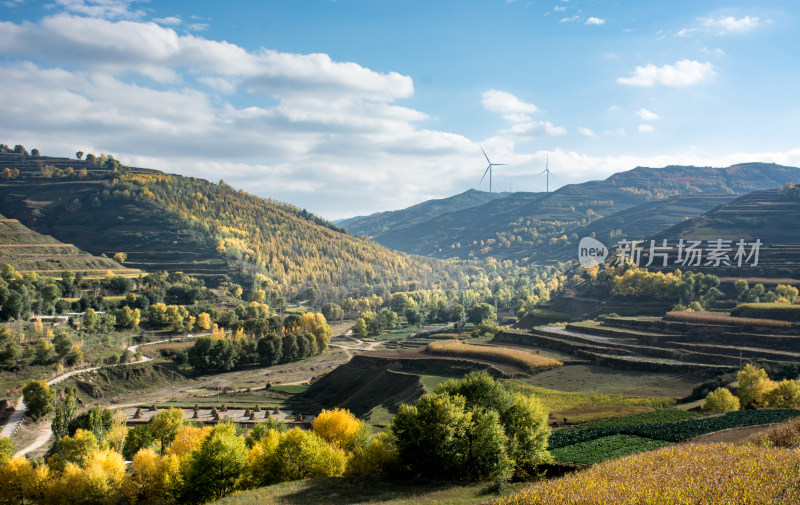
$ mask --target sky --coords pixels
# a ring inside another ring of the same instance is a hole
[[[0,142],[55,156],[74,156],[76,151],[111,154],[125,164],[226,182],[249,193],[294,204],[331,220],[401,208],[429,199],[446,197],[473,188],[489,191],[483,148],[494,163],[492,190],[545,191],[545,164],[551,169],[550,187],[598,179],[639,166],[694,165],[719,167],[752,160],[800,166],[800,50],[800,4],[793,0],[731,1],[445,0],[250,0],[244,1],[0,0]]]

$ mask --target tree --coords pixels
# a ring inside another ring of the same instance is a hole
[[[767,405],[771,408],[793,409],[800,407],[800,386],[796,380],[784,380],[766,394]]]
[[[198,452],[192,456],[188,466],[186,482],[187,496],[191,502],[200,502],[212,499],[218,499],[235,489],[245,468],[247,460],[247,453],[244,438],[237,435],[235,425],[228,423],[221,423],[214,427],[202,444]]]
[[[740,410],[740,400],[730,392],[727,388],[719,387],[707,395],[704,403],[701,408],[704,412],[715,413],[720,413]]]
[[[465,311],[464,307],[460,304],[456,303],[452,307],[450,311],[450,315],[449,320],[458,322],[463,320],[465,316]]]
[[[195,325],[200,330],[209,330],[211,327],[211,318],[209,314],[205,312],[201,312],[203,313],[198,314],[197,319]]]
[[[57,355],[60,359],[66,358],[72,348],[72,343],[70,338],[66,331],[60,331],[54,336],[52,340],[55,351]]]
[[[467,409],[465,398],[459,395],[451,396],[445,392],[431,395],[424,395],[414,407],[402,403],[389,428],[396,441],[400,463],[411,475],[442,479],[457,476],[465,480],[477,480],[493,477],[505,478],[510,475],[511,465],[506,450],[507,438],[503,431],[496,411]]]
[[[113,259],[119,263],[122,264],[126,261],[127,257],[127,253],[122,252],[118,252],[113,255]]]
[[[322,308],[322,313],[327,320],[332,321],[341,321],[344,317],[344,311],[338,304],[334,303],[326,303]]]
[[[54,347],[47,337],[43,337],[38,339],[35,347],[34,358],[35,362],[39,364],[45,364],[49,363],[53,356],[54,352]]]
[[[743,408],[764,408],[767,404],[767,393],[775,387],[774,383],[769,379],[767,373],[763,368],[759,369],[748,363],[737,375],[738,385],[738,397]]]
[[[55,303],[62,294],[59,286],[53,283],[49,283],[40,289],[40,295],[42,299],[43,306],[42,307],[42,312],[51,314]]]
[[[366,337],[368,335],[366,322],[365,322],[364,318],[359,318],[356,322],[352,329],[354,335],[360,338]]]
[[[261,486],[282,482],[303,479],[338,476],[343,475],[348,458],[345,452],[327,443],[315,433],[295,428],[283,433],[272,430],[252,448],[248,457],[248,480],[252,485]]]
[[[100,316],[91,308],[87,308],[84,314],[83,319],[83,323],[87,330],[87,331],[92,332],[96,328],[100,321]]]
[[[55,393],[46,382],[39,380],[32,380],[25,385],[22,390],[24,402],[28,411],[35,420],[39,419],[49,413],[53,409],[52,402],[55,396]]]
[[[37,148],[33,148],[35,149],[32,149],[31,154],[33,156],[40,156],[40,152]]]
[[[132,460],[140,450],[148,448],[152,446],[155,440],[150,425],[140,425],[132,428],[127,433],[123,446],[122,453],[126,460]]]
[[[259,363],[266,366],[271,366],[281,362],[282,356],[282,339],[276,334],[272,333],[258,340],[257,345],[257,352],[259,359]]]
[[[178,431],[184,423],[184,415],[182,410],[172,407],[169,409],[158,412],[150,419],[150,428],[155,438],[161,442],[161,455],[165,454],[166,450],[173,441]]]
[[[789,285],[778,285],[776,288],[776,292],[779,297],[786,298],[790,303],[794,303],[797,298],[800,291],[796,287]]]
[[[10,438],[4,436],[0,436],[0,467],[4,466],[11,458],[14,453],[14,445]]]
[[[366,424],[358,419],[348,410],[338,408],[333,410],[322,410],[315,419],[312,425],[313,431],[327,442],[343,450],[351,451],[358,445],[363,444],[368,436],[368,430]]]
[[[68,388],[65,392],[65,399],[62,405],[56,405],[55,410],[54,419],[51,425],[51,429],[57,441],[69,435],[69,426],[75,417],[77,410],[77,398],[73,388]]]
[[[737,299],[742,300],[749,289],[749,284],[747,280],[742,279],[735,281],[734,285],[737,295]]]
[[[75,155],[76,155],[76,159],[81,160],[84,154],[82,151],[77,151]]]
[[[423,317],[417,308],[410,308],[406,310],[405,314],[407,322],[410,326],[417,327],[417,328],[421,326],[423,321]]]
[[[482,321],[487,320],[492,320],[496,319],[495,309],[492,305],[485,303],[479,303],[474,306],[470,311],[469,315],[470,321],[477,325]]]

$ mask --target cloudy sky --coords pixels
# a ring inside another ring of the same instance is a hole
[[[266,1],[0,0],[0,143],[39,148],[44,155],[73,156],[76,151],[112,154],[124,163],[227,182],[248,192],[288,202],[333,219],[397,208],[475,188],[488,190],[488,179],[478,184],[486,166],[479,144],[495,162],[509,164],[494,169],[494,190],[543,191],[546,158],[554,175],[550,187],[599,178],[640,165],[696,164],[721,166],[744,161],[766,161],[800,166],[800,50],[800,6],[793,0],[731,1],[439,0],[274,0]]]

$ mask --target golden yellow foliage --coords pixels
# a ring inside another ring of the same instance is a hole
[[[44,465],[34,468],[30,461],[23,457],[15,457],[0,467],[0,503],[27,503],[42,497],[48,483],[49,469]]]
[[[164,505],[176,503],[179,490],[183,481],[180,469],[181,458],[173,454],[161,457],[148,447],[139,451],[134,457],[122,487],[122,491],[131,503],[147,505]]]
[[[68,503],[73,504],[114,504],[118,502],[123,481],[125,477],[125,466],[123,458],[119,453],[109,450],[95,451],[87,460],[84,467],[72,463],[68,463],[59,478],[48,487],[46,494],[49,503],[58,504]]]
[[[786,449],[727,445],[683,444],[668,447],[652,452],[604,462],[588,470],[562,478],[543,482],[515,495],[494,502],[499,505],[639,504],[724,504],[800,503],[800,489],[797,485],[797,473],[800,466],[800,452]]]
[[[205,439],[211,431],[212,426],[206,426],[202,428],[191,426],[183,426],[178,429],[174,439],[167,453],[169,455],[173,455],[183,459],[194,451],[199,449]]]
[[[702,407],[703,412],[718,413],[737,411],[740,407],[740,400],[735,396],[726,388],[720,387],[708,394]]]
[[[365,429],[365,422],[358,420],[349,410],[338,408],[333,410],[322,410],[312,424],[313,431],[327,442],[341,449],[348,450],[352,450],[355,440]]]
[[[208,313],[203,312],[197,315],[196,325],[199,330],[209,330],[211,327],[211,319]]]

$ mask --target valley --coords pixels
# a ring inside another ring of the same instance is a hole
[[[791,179],[800,178],[799,168],[747,163],[722,169],[688,167],[640,168],[550,193],[467,193],[390,212],[332,223],[291,205],[259,198],[219,183],[126,166],[110,157],[102,163],[4,152],[0,159],[10,167],[0,186],[0,394],[5,433],[0,478],[34,482],[47,472],[51,482],[15,488],[15,498],[50,504],[69,487],[76,498],[101,488],[115,502],[214,503],[350,503],[481,503],[495,498],[517,504],[528,493],[547,494],[554,482],[576,482],[609,465],[648,465],[647,458],[715,441],[737,441],[743,451],[760,451],[757,440],[800,419],[800,342],[796,215],[800,207]],[[758,265],[652,269],[612,258],[589,269],[578,266],[575,235],[612,243],[619,240],[763,240]],[[222,456],[233,475],[208,480],[214,459]],[[307,459],[298,468],[286,458],[299,450]]]

